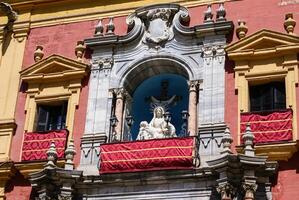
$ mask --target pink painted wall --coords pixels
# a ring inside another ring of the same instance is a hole
[[[29,200],[30,198],[31,193],[32,189],[29,181],[24,178],[23,176],[18,173],[14,178],[7,182],[5,190],[6,200]]]
[[[299,152],[297,152],[289,161],[279,162],[279,172],[276,178],[276,180],[273,186],[272,192],[273,196],[273,200],[286,200],[299,199],[299,191],[298,187],[299,183]]]

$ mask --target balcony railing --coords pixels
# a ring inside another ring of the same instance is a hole
[[[191,169],[198,165],[199,161],[197,149],[198,143],[195,137],[183,137],[179,138],[157,139],[127,142],[101,144],[99,169],[101,174],[144,171],[164,170],[175,169]]]
[[[47,156],[46,153],[50,146],[52,142],[54,142],[57,150],[58,158],[64,158],[64,152],[67,144],[68,132],[66,129],[62,129],[64,130],[59,130],[43,132],[28,132],[24,133],[24,137],[22,149],[22,161],[47,160]]]
[[[293,114],[291,109],[287,109],[285,110],[278,110],[258,112],[251,112],[241,113],[241,122],[240,127],[242,135],[245,133],[246,125],[248,123],[250,123],[250,127],[252,132],[253,132],[255,137],[254,141],[256,144],[269,143],[279,142],[286,141],[292,141],[292,122]]]

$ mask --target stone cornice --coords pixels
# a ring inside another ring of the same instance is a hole
[[[23,162],[15,163],[15,167],[23,176],[27,178],[29,174],[34,173],[40,171],[44,168],[44,166],[46,163],[46,161],[38,161],[36,162],[26,162],[28,163]],[[65,160],[58,160],[56,164],[59,167],[63,167],[65,163]]]
[[[229,58],[233,60],[252,60],[268,58],[272,57],[276,57],[289,54],[295,54],[299,52],[299,37],[293,35],[282,33],[277,32],[269,30],[264,29],[242,39],[235,43],[228,45],[225,49],[227,53]]]
[[[34,64],[28,68],[23,70],[20,72],[22,81],[29,82],[37,82],[48,81],[55,80],[53,81],[61,80],[65,81],[66,79],[70,79],[83,78],[88,73],[89,69],[88,65],[74,60],[57,55],[52,55],[45,59],[38,62]]]
[[[76,22],[80,21],[93,20],[110,16],[123,16],[127,15],[131,13],[137,8],[157,3],[152,0],[145,0],[134,2],[128,0],[124,1],[120,1],[116,0],[111,2],[109,6],[103,1],[92,1],[92,2],[84,0],[9,0],[8,3],[10,3],[14,9],[18,10],[16,11],[30,10],[31,14],[30,22],[31,28],[36,27],[47,26],[59,24]],[[237,1],[235,0],[193,0],[189,1],[185,0],[173,0],[166,3],[177,3],[183,6],[190,7],[226,1]],[[72,12],[68,11],[72,10]]]

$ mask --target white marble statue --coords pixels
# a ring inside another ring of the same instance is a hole
[[[153,118],[149,124],[145,121],[140,122],[140,128],[139,133],[137,137],[137,140],[144,140],[160,138],[167,138],[176,137],[175,128],[170,122],[167,123],[164,119],[163,115],[164,111],[163,107],[157,106],[154,110],[153,114]]]

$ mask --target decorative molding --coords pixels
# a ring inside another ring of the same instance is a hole
[[[46,163],[46,161],[33,161],[35,162],[31,162],[25,163],[26,162],[15,163],[15,168],[26,178],[28,178],[30,173],[35,173],[43,169]],[[65,160],[59,160],[56,162],[56,166],[59,167],[64,167],[65,163]]]
[[[82,85],[81,86],[82,79],[89,73],[89,67],[87,64],[57,55],[53,55],[34,64],[28,68],[23,70],[20,72],[22,81],[28,83],[28,88],[26,91],[27,95],[25,108],[26,112],[25,126],[24,130],[30,132],[34,130],[34,124],[37,106],[38,103],[47,103],[67,100],[68,104],[66,120],[66,126],[69,132],[69,138],[72,138],[72,132],[76,107],[79,103],[79,98]]]
[[[299,146],[297,142],[288,142],[284,143],[280,143],[263,145],[255,145],[255,154],[259,156],[262,156],[267,155],[269,161],[286,161],[291,158],[293,154],[297,152],[299,148]],[[242,145],[238,146],[236,146],[236,148],[237,152],[242,153],[243,151],[244,146]]]
[[[293,141],[297,141],[297,123],[296,90],[296,85],[298,82],[298,67],[297,54],[299,51],[299,37],[293,35],[266,30],[262,30],[242,39],[235,43],[228,45],[225,49],[229,58],[230,59],[235,61],[235,89],[238,90],[238,130],[240,130],[240,112],[249,112],[249,85],[252,83],[265,83],[265,81],[278,80],[284,80],[286,88],[286,107],[291,107],[293,111]],[[240,133],[239,133],[237,142],[240,143]],[[265,144],[266,149],[267,144]]]
[[[32,14],[29,22],[30,24],[30,28],[34,28],[44,26],[56,25],[59,24],[77,22],[82,21],[95,20],[100,18],[123,16],[127,15],[135,11],[134,9],[144,6],[152,4],[153,2],[149,0],[144,0],[136,2],[128,1],[115,1],[108,7],[102,2],[94,2],[91,4],[83,0],[70,0],[72,1],[54,0],[13,0],[9,2],[15,10],[22,11],[26,11],[31,10]],[[229,1],[236,1],[234,0],[193,0],[189,1],[185,0],[173,0],[169,2],[180,3],[182,6],[191,7],[209,4],[214,3],[219,3]],[[69,8],[72,7],[73,12],[66,12],[71,9]],[[40,15],[41,12],[47,15]],[[64,10],[60,11],[62,7]]]
[[[14,119],[2,119],[4,120],[0,120],[0,158],[0,162],[9,160],[9,153],[10,151],[12,138],[15,132],[15,130],[17,126]]]

